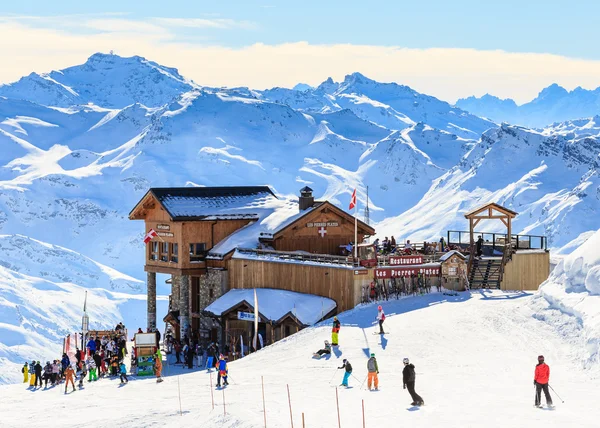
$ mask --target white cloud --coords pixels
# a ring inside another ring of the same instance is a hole
[[[236,21],[231,19],[211,18],[213,19],[197,18],[152,18],[152,21],[170,27],[196,28],[199,29],[230,29],[235,28],[248,29],[252,29],[256,28],[256,24],[248,21]]]
[[[259,89],[276,86],[291,87],[299,82],[316,85],[329,76],[340,81],[347,74],[357,71],[380,81],[393,81],[410,86],[417,90],[451,101],[470,94],[481,95],[487,92],[503,97],[511,97],[522,103],[532,99],[541,88],[555,82],[569,89],[579,86],[590,88],[600,87],[600,61],[586,60],[547,54],[438,48],[424,49],[346,44],[316,45],[303,42],[269,45],[260,43],[238,48],[179,42],[177,28],[194,26],[202,30],[203,21],[218,22],[232,30],[234,23],[227,20],[212,19],[200,20],[177,19],[168,23],[155,19],[144,21],[121,19],[116,15],[95,18],[82,18],[75,23],[49,28],[38,21],[0,18],[0,38],[5,41],[0,47],[0,56],[4,65],[0,68],[0,82],[10,82],[33,71],[43,72],[81,63],[95,51],[107,52],[111,50],[122,56],[140,55],[165,65],[179,68],[180,72],[200,84],[214,86],[247,86]],[[82,32],[76,25],[88,30]]]

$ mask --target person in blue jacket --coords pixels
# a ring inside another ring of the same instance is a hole
[[[119,366],[120,377],[121,383],[128,383],[127,372],[127,370],[124,362],[122,361]]]
[[[96,350],[96,343],[94,338],[90,338],[87,345],[88,351],[89,349],[90,356],[94,357]]]
[[[221,387],[221,377],[223,380],[224,386],[228,386],[228,380],[227,378],[228,374],[228,370],[227,363],[224,356],[221,354],[219,358],[218,366],[218,370],[217,387]]]
[[[65,372],[68,366],[72,365],[71,364],[70,360],[66,353],[63,353],[63,355],[61,361],[62,371],[60,372],[64,375]]]

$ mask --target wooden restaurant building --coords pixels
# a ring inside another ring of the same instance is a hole
[[[144,269],[147,273],[148,305],[148,329],[156,328],[156,273],[171,275],[171,290],[168,313],[163,315],[166,322],[172,325],[178,338],[186,337],[202,341],[228,340],[223,336],[235,333],[226,331],[223,315],[205,310],[232,289],[273,289],[324,297],[334,302],[334,309],[323,313],[323,317],[353,308],[361,299],[361,291],[371,280],[366,269],[356,268],[348,260],[345,247],[354,241],[354,217],[328,201],[315,201],[310,188],[303,188],[297,201],[280,199],[266,186],[225,187],[151,188],[135,206],[128,217],[132,220],[144,220],[146,235],[153,230],[156,235],[146,244]],[[294,299],[288,296],[280,302],[291,307],[279,308],[286,317],[274,319],[261,312],[262,321],[269,324],[270,334],[265,334],[266,338],[280,339],[306,325],[294,314]],[[358,242],[375,233],[374,229],[361,221],[357,221]],[[245,301],[239,301],[241,312],[250,310]],[[230,322],[238,331],[240,323]],[[304,318],[314,321],[313,316]]]

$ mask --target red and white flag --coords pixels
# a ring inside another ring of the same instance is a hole
[[[157,236],[157,232],[153,229],[150,229],[148,233],[145,236],[143,240],[145,244],[146,244],[152,240],[153,238],[153,237]]]
[[[356,189],[354,189],[354,190],[351,197],[349,208],[351,210],[355,208],[356,206]]]

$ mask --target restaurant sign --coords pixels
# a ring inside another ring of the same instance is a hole
[[[423,262],[423,257],[420,255],[415,255],[413,256],[390,256],[389,259],[389,264],[393,266],[400,265],[413,265],[422,264]]]
[[[408,277],[419,274],[429,276],[439,276],[441,271],[439,264],[438,266],[409,267],[389,268],[379,268],[374,270],[376,280],[377,279],[384,279],[402,277]]]
[[[339,222],[335,222],[331,221],[333,222],[310,222],[306,224],[306,227],[337,227],[339,226]]]
[[[170,225],[168,224],[157,224],[157,227],[155,227],[159,230],[163,230],[168,231],[170,230]]]

